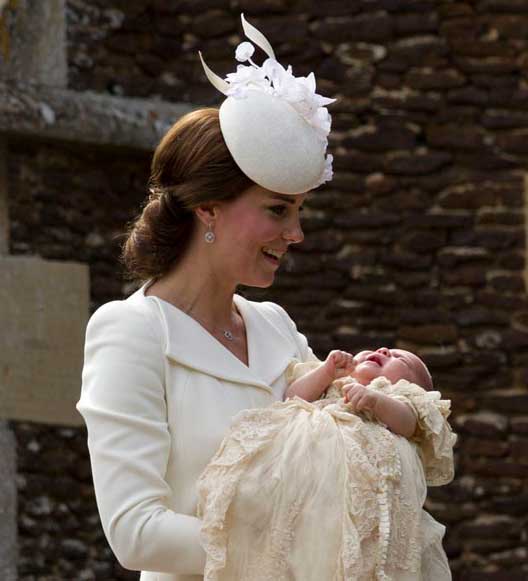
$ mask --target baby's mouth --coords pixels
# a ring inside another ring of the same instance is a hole
[[[383,362],[382,357],[377,354],[371,354],[364,360],[366,361],[373,362],[380,366],[382,366]]]

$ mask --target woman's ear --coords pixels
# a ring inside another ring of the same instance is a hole
[[[209,204],[203,204],[195,208],[194,212],[197,218],[206,226],[210,224],[214,224],[217,218],[218,212],[218,204],[207,203]]]

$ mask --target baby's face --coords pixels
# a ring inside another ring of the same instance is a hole
[[[356,367],[352,376],[365,386],[376,377],[385,376],[390,382],[394,383],[401,379],[405,379],[409,381],[417,384],[427,390],[432,388],[432,382],[427,368],[421,359],[409,351],[398,349],[390,349],[383,347],[373,351],[364,351],[360,352],[354,356]]]

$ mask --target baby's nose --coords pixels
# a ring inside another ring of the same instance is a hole
[[[385,356],[388,357],[390,356],[390,351],[389,349],[385,347],[382,347],[376,350],[378,351],[376,352],[380,353]]]

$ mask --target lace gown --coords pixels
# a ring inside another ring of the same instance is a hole
[[[369,385],[410,405],[418,418],[418,428],[411,441],[395,434],[366,414],[351,413],[340,394],[342,382],[336,381],[325,398],[311,403],[297,397],[260,409],[245,410],[235,416],[230,430],[198,481],[198,515],[203,521],[201,538],[207,557],[204,579],[208,581],[371,581],[446,581],[452,577],[442,543],[445,528],[423,509],[428,485],[437,486],[450,482],[454,475],[453,448],[456,438],[447,421],[450,410],[450,400],[442,400],[439,391],[427,391],[403,379],[392,385],[382,376]],[[295,365],[295,375],[303,374],[311,363]]]

